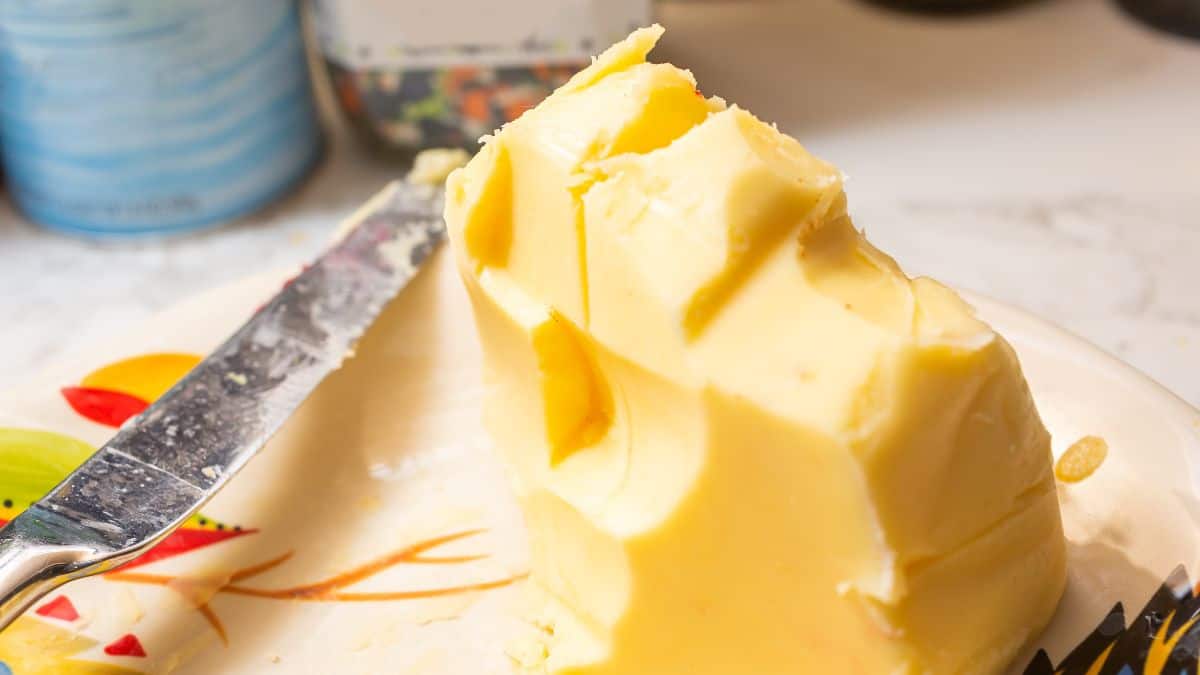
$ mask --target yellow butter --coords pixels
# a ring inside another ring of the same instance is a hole
[[[690,72],[644,61],[662,29],[641,29],[600,57],[542,104],[496,134],[471,162],[448,179],[447,223],[482,337],[489,388],[486,425],[508,460],[531,535],[536,646],[523,647],[525,672],[602,675],[786,675],[806,673],[998,673],[1048,620],[1064,587],[1065,553],[1048,440],[1012,350],[950,290],[928,279],[911,279],[853,228],[838,171],[750,113],[698,94]]]
[[[466,151],[460,148],[432,148],[419,152],[413,160],[413,165],[405,179],[411,183],[430,185],[442,185],[452,171],[466,164],[471,157]]]

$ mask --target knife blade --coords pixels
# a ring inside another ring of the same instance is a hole
[[[443,189],[396,180],[351,218],[352,230],[291,281],[237,331],[156,402],[126,424],[76,471],[0,530],[0,631],[46,593],[71,580],[111,570],[147,551],[187,519],[230,480],[267,441],[326,376],[336,369],[387,303],[409,282],[445,236],[441,211]]]

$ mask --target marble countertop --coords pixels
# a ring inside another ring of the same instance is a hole
[[[932,19],[900,15],[845,0],[714,1],[662,3],[657,14],[669,32],[657,56],[694,69],[705,91],[737,102],[800,138],[810,149],[844,168],[855,222],[910,270],[1020,306],[1070,329],[1138,367],[1194,404],[1200,405],[1200,85],[1200,44],[1161,36],[1126,19],[1113,4],[1100,0],[1046,0],[994,15]],[[111,336],[188,295],[263,269],[301,263],[317,253],[336,222],[401,170],[368,156],[334,124],[328,161],[293,194],[264,212],[215,230],[171,240],[104,244],[67,239],[30,226],[0,198],[0,388],[11,386],[73,348]]]

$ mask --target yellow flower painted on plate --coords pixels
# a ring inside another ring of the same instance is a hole
[[[138,675],[139,671],[101,662],[78,659],[76,656],[95,647],[100,643],[67,627],[63,627],[38,619],[23,616],[0,634],[0,673],[4,673],[4,666],[14,675]]]

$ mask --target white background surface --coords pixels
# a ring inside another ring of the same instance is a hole
[[[1019,306],[1061,324],[1140,368],[1194,404],[1200,404],[1200,43],[1160,36],[1132,22],[1105,0],[1046,0],[994,15],[937,19],[904,16],[845,0],[713,1],[664,3],[656,13],[669,32],[656,56],[694,69],[705,92],[719,94],[776,123],[849,174],[850,204],[858,225],[914,274],[926,274]],[[218,230],[163,242],[96,244],[67,239],[31,227],[0,202],[0,388],[11,386],[73,347],[108,338],[185,296],[262,269],[300,263],[316,254],[335,223],[400,170],[365,156],[343,132],[334,130],[330,158],[300,190],[269,210]]]

